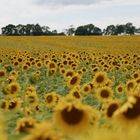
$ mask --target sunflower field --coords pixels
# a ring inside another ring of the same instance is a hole
[[[0,39],[0,140],[125,140],[140,140],[140,58],[140,36],[117,36],[73,37],[62,36],[44,37],[21,37],[1,36]]]

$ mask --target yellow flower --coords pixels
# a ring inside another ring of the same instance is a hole
[[[0,103],[0,108],[4,110],[7,110],[8,108],[8,101],[6,100],[1,100]]]
[[[29,130],[34,128],[36,124],[36,120],[32,119],[34,118],[29,117],[25,117],[20,119],[17,121],[16,131],[21,133],[22,132],[29,132]]]
[[[20,109],[21,105],[21,99],[17,98],[15,98],[11,99],[8,103],[8,110],[15,110]]]
[[[79,134],[83,132],[87,132],[90,125],[91,117],[92,112],[93,114],[93,110],[90,106],[86,105],[83,105],[80,101],[74,100],[67,100],[65,101],[63,100],[56,106],[55,111],[53,115],[53,119],[56,126],[64,132],[64,133],[72,135],[73,134]],[[93,115],[96,116],[96,114]],[[96,121],[95,119],[94,121]],[[93,116],[92,117],[93,119]]]
[[[68,87],[71,89],[80,84],[81,78],[79,75],[80,74],[74,74],[76,75],[72,76],[73,77],[69,79],[67,83]]]
[[[136,96],[132,96],[128,97],[128,101],[121,106],[123,107],[121,107],[115,112],[113,118],[114,116],[114,119],[122,124],[124,124],[124,126],[135,125],[136,125],[138,124],[136,123],[140,121],[140,97],[135,95]]]
[[[88,95],[91,91],[91,85],[89,83],[85,83],[81,88],[81,93],[84,95]]]
[[[57,132],[54,131],[51,124],[47,122],[43,122],[41,123],[36,125],[36,127],[29,132],[31,133],[21,140],[60,140],[60,137]]]
[[[19,83],[15,82],[13,82],[9,84],[4,88],[4,92],[6,92],[6,94],[12,96],[16,96],[18,92],[19,94],[20,90],[20,86]]]
[[[29,93],[31,94],[26,95],[26,97],[27,103],[31,105],[32,106],[36,106],[38,103],[38,97],[36,93],[34,92]]]
[[[113,97],[113,92],[112,88],[108,87],[100,87],[102,88],[98,88],[97,91],[97,96],[100,100],[105,101],[107,101]]]
[[[107,82],[107,76],[106,72],[97,72],[94,77],[93,82],[95,86],[99,87],[104,86]]]
[[[46,93],[45,97],[43,98],[45,98],[45,102],[48,108],[49,107],[54,107],[56,105],[58,98],[57,94],[54,92],[50,92],[52,93]]]

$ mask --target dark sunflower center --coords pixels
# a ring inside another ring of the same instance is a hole
[[[47,98],[46,98],[48,103],[51,103],[53,99],[52,95],[48,95]]]
[[[77,82],[78,78],[76,76],[72,78],[70,82],[71,85],[73,85]]]
[[[2,109],[6,108],[6,102],[2,102],[1,107]]]
[[[14,109],[16,107],[17,103],[15,102],[10,102],[10,104],[8,108],[9,109]]]
[[[106,98],[110,97],[109,96],[109,92],[106,90],[102,90],[101,93],[101,97]]]
[[[134,86],[134,84],[132,82],[128,84],[127,87],[128,90],[132,89]]]
[[[76,98],[80,98],[80,96],[78,92],[74,92],[74,94],[73,94]]]
[[[34,103],[35,101],[35,97],[33,96],[29,96],[29,101],[30,103]]]
[[[67,124],[71,125],[75,125],[79,123],[80,123],[83,118],[83,111],[78,109],[74,107],[72,107],[72,108],[69,112],[68,108],[65,108],[61,113],[63,119]]]
[[[104,81],[104,77],[101,75],[99,75],[96,79],[97,83],[102,83]]]
[[[88,92],[89,90],[90,89],[86,86],[84,89],[85,92]]]
[[[124,91],[123,90],[122,87],[119,87],[118,90],[120,92]]]
[[[12,86],[11,87],[11,93],[13,94],[17,91],[17,87],[14,85]]]
[[[137,100],[135,104],[134,103],[133,108],[128,108],[128,110],[122,114],[124,115],[124,116],[129,119],[133,119],[137,118],[140,114],[140,97],[136,97],[136,101]]]
[[[114,103],[110,105],[107,110],[107,115],[108,117],[112,117],[113,114],[118,108],[119,107],[118,104]]]

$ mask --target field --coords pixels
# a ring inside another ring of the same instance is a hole
[[[73,37],[61,36],[39,37],[21,37],[1,36],[0,39],[0,140],[103,140],[122,140],[126,139],[131,140],[140,140],[140,73],[140,36],[117,36]]]

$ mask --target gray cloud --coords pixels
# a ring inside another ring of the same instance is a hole
[[[43,4],[54,5],[90,5],[96,3],[98,3],[102,1],[112,1],[110,0],[39,0],[35,1],[39,4]]]

